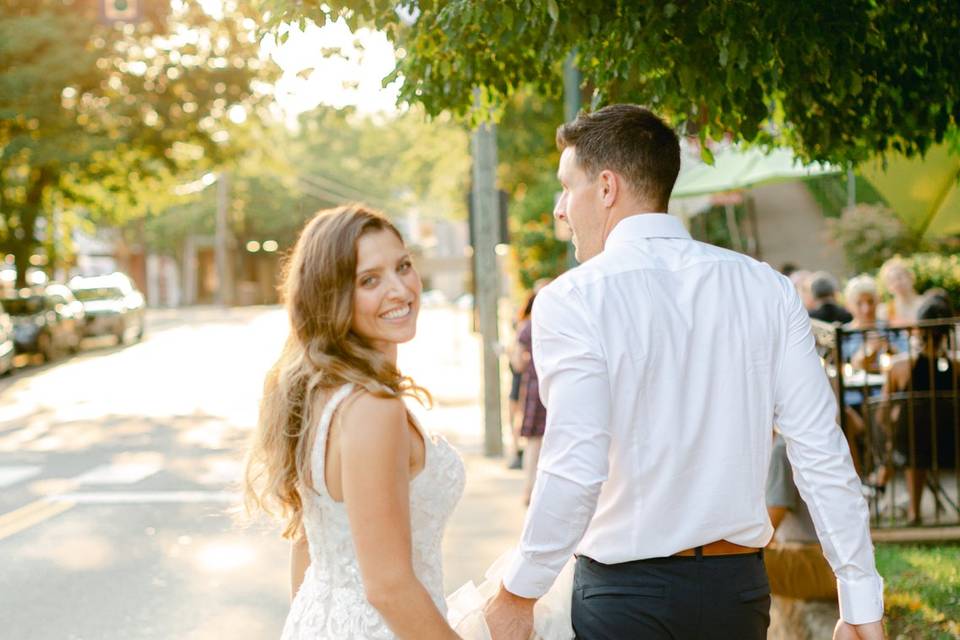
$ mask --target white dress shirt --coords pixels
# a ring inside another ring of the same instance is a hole
[[[538,294],[533,308],[533,354],[548,417],[535,488],[519,548],[503,578],[508,591],[524,597],[542,597],[573,552],[607,564],[662,557],[722,539],[749,547],[765,547],[773,533],[764,502],[774,422],[783,435],[799,492],[808,506],[826,557],[837,575],[842,619],[854,624],[882,618],[882,581],[875,568],[867,509],[845,440],[837,424],[837,405],[815,349],[808,316],[791,282],[763,263],[743,255],[692,240],[678,218],[664,214],[640,214],[623,219],[610,233],[602,253],[558,278]]]

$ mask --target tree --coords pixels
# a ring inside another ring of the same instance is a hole
[[[40,240],[38,222],[55,209],[84,204],[98,220],[121,221],[170,202],[173,182],[179,174],[198,175],[235,157],[240,149],[229,138],[229,119],[255,107],[264,97],[254,89],[257,80],[270,80],[272,69],[261,61],[253,16],[235,2],[224,2],[219,20],[206,13],[197,2],[143,3],[147,13],[140,23],[108,26],[97,23],[98,0],[7,0],[0,10],[0,246],[16,256],[18,286],[23,286],[30,255]]]
[[[482,86],[487,105],[500,106],[519,89],[530,85],[543,95],[555,95],[562,86],[559,63],[573,50],[593,104],[628,101],[650,105],[684,131],[706,140],[729,135],[746,142],[790,145],[803,160],[856,161],[890,150],[921,154],[955,125],[960,113],[960,17],[955,0],[925,0],[921,2],[750,0],[693,0],[686,2],[507,0],[500,2],[466,2],[447,0],[259,0],[269,14],[268,27],[309,19],[321,23],[344,15],[352,25],[371,24],[385,31],[403,52],[394,75],[404,79],[400,100],[423,104],[430,115],[446,110],[463,115],[475,114],[473,89]]]
[[[357,114],[351,109],[338,110],[322,107],[300,116],[300,132],[289,150],[304,180],[313,182],[315,188],[330,190],[342,200],[364,200],[390,214],[403,214],[413,207],[425,218],[466,219],[466,205],[463,195],[467,189],[470,166],[468,131],[447,115],[440,115],[428,122],[420,108],[409,109],[391,118],[374,118]]]
[[[305,221],[317,210],[355,201],[363,201],[397,218],[414,208],[422,218],[466,219],[464,194],[469,173],[468,135],[463,127],[444,116],[428,124],[418,108],[387,118],[363,117],[351,109],[320,107],[300,115],[295,131],[264,120],[252,120],[234,128],[231,137],[242,141],[246,152],[232,167],[230,222],[232,232],[243,246],[248,240],[275,240],[283,250],[293,245]],[[184,201],[159,211],[147,221],[147,233],[152,249],[175,254],[188,234],[212,235],[216,199],[213,187],[199,191]]]
[[[558,240],[553,232],[552,214],[559,187],[556,174],[560,154],[555,144],[554,137],[557,124],[563,118],[563,107],[559,98],[542,96],[526,90],[517,93],[508,101],[498,126],[498,183],[510,196],[510,224],[511,244],[516,272],[512,274],[523,291],[530,291],[538,279],[555,277],[564,271],[567,265],[567,243]]]

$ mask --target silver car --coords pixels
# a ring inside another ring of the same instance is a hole
[[[0,376],[12,371],[14,365],[13,361],[15,353],[14,334],[13,324],[9,314],[0,306]]]
[[[86,317],[84,336],[114,335],[117,339],[117,343],[121,344],[129,340],[132,335],[137,341],[143,337],[145,330],[145,300],[143,295],[138,291],[129,277],[124,274],[117,272],[109,275],[74,278],[69,282],[75,296],[83,305]]]

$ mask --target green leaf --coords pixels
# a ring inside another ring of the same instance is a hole
[[[859,73],[855,73],[850,80],[849,88],[849,92],[851,96],[857,96],[861,94],[862,88],[862,78]]]
[[[701,159],[707,164],[712,166],[715,164],[715,160],[714,155],[708,146],[702,143],[701,148]]]

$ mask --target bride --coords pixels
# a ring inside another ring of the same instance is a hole
[[[280,517],[285,524],[284,536],[291,539],[291,585],[294,596],[282,635],[283,640],[451,639],[460,637],[446,621],[440,548],[444,526],[464,489],[464,466],[459,456],[445,440],[427,435],[406,408],[404,397],[425,398],[429,394],[396,369],[397,345],[414,338],[422,285],[398,231],[384,216],[358,205],[323,211],[306,224],[285,269],[283,296],[290,321],[290,335],[279,358],[266,377],[258,424],[249,453],[245,476],[245,499],[248,511],[262,510]]]

